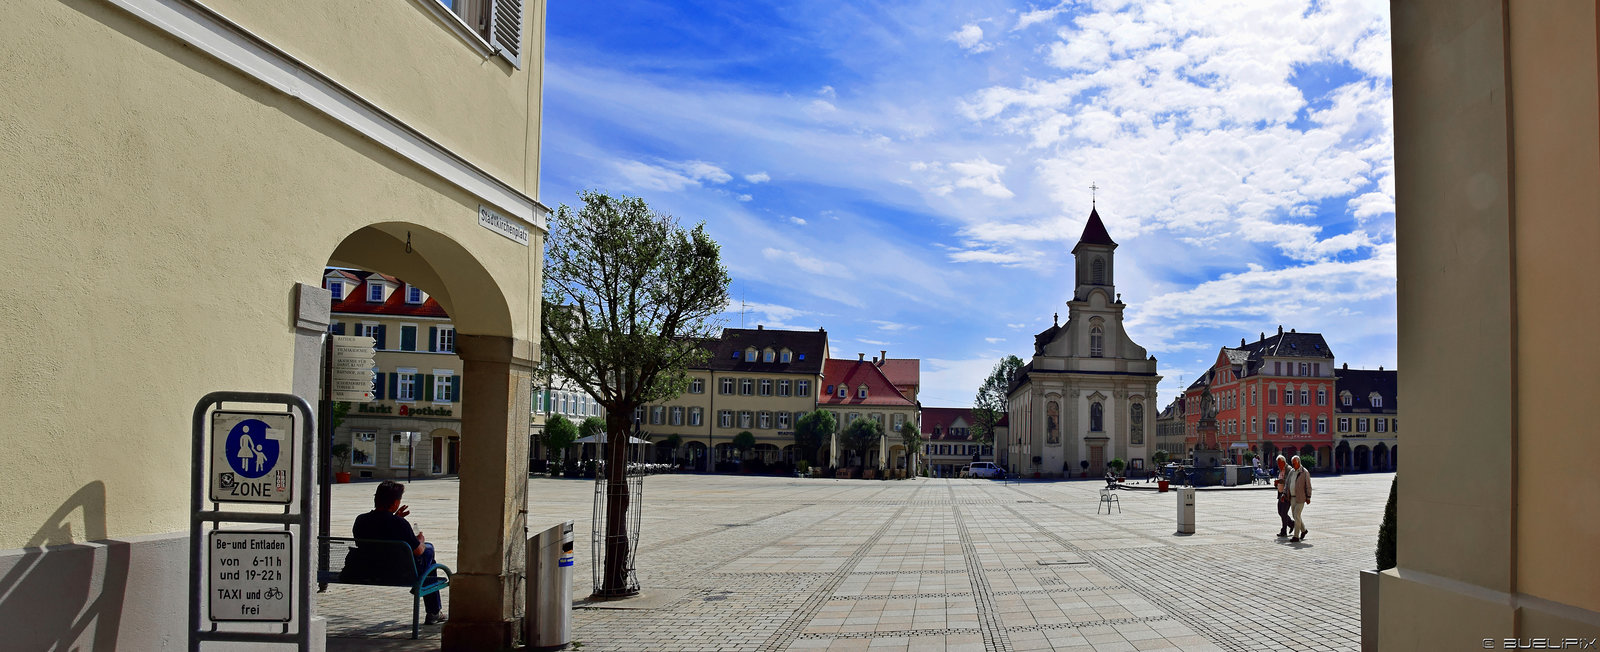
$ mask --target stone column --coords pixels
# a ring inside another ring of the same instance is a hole
[[[315,409],[320,405],[324,342],[330,322],[331,292],[318,286],[299,283],[294,286],[295,313],[294,320],[295,344],[292,393],[304,399]],[[317,614],[317,599],[313,596],[311,622],[306,624],[310,632],[311,652],[321,652],[326,646],[326,619]],[[310,484],[312,488],[311,505],[321,505],[319,474],[323,471],[315,462],[323,457],[316,454],[311,468],[306,471],[311,474]],[[313,510],[307,531],[301,536],[315,536],[319,531],[319,521],[324,515],[318,510]],[[310,567],[316,569],[321,547],[312,541]],[[314,587],[308,587],[305,595],[316,596]]]
[[[521,629],[526,536],[527,467],[530,424],[532,362],[517,352],[517,342],[510,337],[458,335],[457,352],[464,362],[462,397],[462,440],[460,444],[458,516],[460,549],[449,593],[449,618],[443,630],[443,651],[511,650]]]

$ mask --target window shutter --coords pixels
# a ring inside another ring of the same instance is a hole
[[[453,375],[450,380],[452,400],[459,402],[461,399],[460,387],[461,377],[458,375]]]
[[[336,323],[332,326],[331,333],[334,335],[345,335],[345,323]]]
[[[418,374],[423,384],[422,392],[424,401],[431,401],[434,399],[433,384],[433,375],[424,375]]]
[[[375,349],[381,350],[386,348],[386,325],[377,325],[375,332]]]
[[[377,373],[374,382],[374,400],[382,400],[384,397],[385,380],[386,374],[381,373]]]
[[[490,35],[490,44],[496,48],[499,55],[504,57],[514,65],[520,68],[520,54],[522,50],[523,0],[493,0],[492,10],[493,14]]]
[[[388,381],[389,385],[392,389],[390,395],[398,400],[399,396],[398,372],[392,372],[388,374]]]
[[[438,327],[430,325],[428,339],[428,351],[433,352],[437,352],[438,334]]]
[[[410,326],[402,326],[400,337],[400,349],[404,351],[416,351],[416,327]]]

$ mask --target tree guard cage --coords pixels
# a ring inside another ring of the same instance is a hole
[[[605,588],[605,555],[612,542],[608,535],[608,502],[613,482],[604,461],[605,455],[597,467],[592,522],[591,568],[594,596],[600,598],[615,598],[636,595],[640,589],[635,570],[635,562],[642,522],[642,492],[645,473],[642,465],[649,442],[630,435],[628,444],[626,471],[620,484],[625,486],[628,504],[624,518],[626,522],[622,537],[626,539],[625,580],[621,587]],[[609,447],[603,434],[598,436],[602,451]]]

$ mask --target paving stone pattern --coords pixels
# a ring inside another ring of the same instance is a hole
[[[1372,567],[1376,535],[1392,473],[1316,478],[1316,501],[1305,510],[1310,536],[1297,545],[1278,538],[1273,492],[1238,490],[1199,492],[1195,535],[1175,535],[1175,494],[1123,490],[1121,514],[1096,514],[1102,482],[1013,482],[949,479],[883,481],[680,475],[652,476],[645,481],[642,543],[636,564],[643,591],[670,597],[650,609],[580,601],[592,591],[589,556],[592,485],[587,481],[537,478],[530,483],[530,526],[534,531],[568,518],[576,522],[574,638],[587,650],[944,650],[948,651],[1345,650],[1359,648],[1358,570]],[[438,649],[439,626],[424,627],[424,641],[409,642],[410,596],[402,589],[334,586],[319,596],[318,610],[329,620],[330,649]],[[412,482],[405,500],[447,566],[455,562],[455,480]],[[334,488],[335,534],[346,534],[355,515],[370,508],[371,484]]]

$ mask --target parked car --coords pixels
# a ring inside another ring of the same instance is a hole
[[[967,471],[968,477],[977,478],[987,478],[996,479],[1004,477],[1004,470],[993,463],[987,462],[975,462],[970,465]]]

